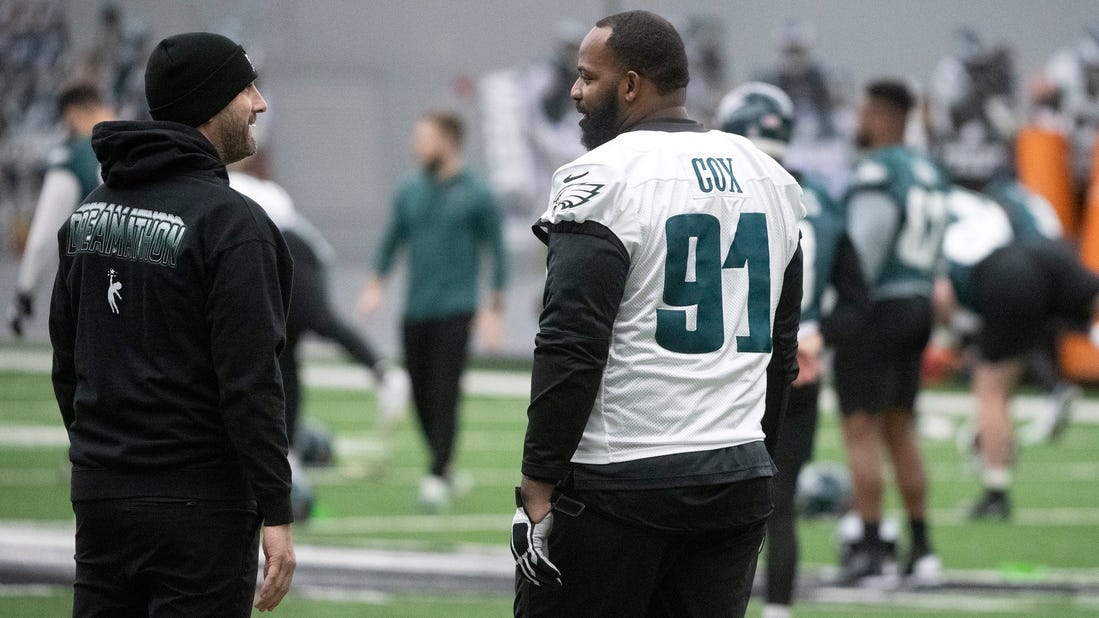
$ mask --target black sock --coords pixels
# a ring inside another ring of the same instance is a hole
[[[909,521],[913,549],[921,553],[930,553],[930,546],[927,536],[927,529],[925,520],[921,519],[913,519]]]
[[[881,543],[880,534],[880,521],[865,521],[863,525],[863,543],[867,545],[879,544]]]

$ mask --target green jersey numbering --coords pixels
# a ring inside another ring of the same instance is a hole
[[[736,336],[737,352],[770,353],[772,348],[770,320],[770,272],[768,238],[765,214],[761,213],[741,213],[733,239],[725,260],[721,261],[720,222],[713,214],[691,213],[670,217],[665,224],[667,250],[663,299],[666,305],[684,309],[657,309],[656,342],[669,351],[690,354],[701,354],[717,351],[725,345],[724,304],[721,270],[728,268],[747,268],[748,280],[747,308],[748,336]]]

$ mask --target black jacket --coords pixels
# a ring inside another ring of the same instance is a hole
[[[293,266],[281,234],[257,204],[230,188],[225,168],[212,144],[194,128],[173,122],[107,122],[95,126],[93,144],[106,183],[91,193],[58,233],[60,264],[51,304],[50,333],[54,349],[53,384],[70,441],[73,501],[156,496],[217,499],[255,498],[267,526],[292,522],[282,379],[276,359],[283,346]]]

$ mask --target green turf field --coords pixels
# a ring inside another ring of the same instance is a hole
[[[314,518],[296,529],[299,544],[444,550],[476,545],[505,547],[513,505],[511,487],[515,484],[525,419],[523,399],[470,396],[465,400],[457,466],[472,475],[474,487],[445,517],[417,514],[414,497],[426,460],[411,418],[406,418],[387,441],[374,430],[374,396],[364,391],[309,388],[304,406],[308,420],[325,424],[337,437],[338,460],[332,467],[309,469],[318,499]],[[924,439],[930,477],[932,538],[948,570],[969,576],[978,573],[994,582],[1099,581],[1099,424],[1075,423],[1059,444],[1027,447],[1022,453],[1014,494],[1015,520],[1012,524],[972,524],[964,521],[965,508],[979,490],[976,479],[968,475],[952,438]],[[70,521],[64,436],[46,374],[0,372],[0,520]],[[798,606],[798,616],[1031,615],[1099,615],[1099,598],[1068,593],[1028,592],[988,595],[954,590],[943,595],[885,595],[879,603],[850,603],[841,598],[820,599]],[[455,596],[433,597],[352,592],[337,597],[292,594],[278,613],[285,616],[489,616],[509,614],[511,599]],[[0,616],[60,616],[69,612],[68,590],[54,587],[0,586]],[[834,519],[802,522],[802,560],[813,568],[835,564]],[[818,436],[816,459],[843,462],[834,413],[825,411]],[[949,416],[938,428],[955,426],[960,420]],[[889,510],[898,512],[896,495],[889,495]],[[758,615],[761,606],[755,601],[748,615]]]

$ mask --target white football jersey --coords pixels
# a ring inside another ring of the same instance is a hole
[[[672,132],[643,130],[625,133],[557,170],[554,176],[551,202],[541,221],[546,224],[595,221],[614,232],[630,256],[630,268],[612,334],[608,360],[599,391],[573,462],[583,464],[606,464],[656,456],[719,449],[764,439],[761,427],[773,322],[786,268],[798,246],[799,222],[805,214],[799,184],[777,163],[744,138],[719,131]]]

